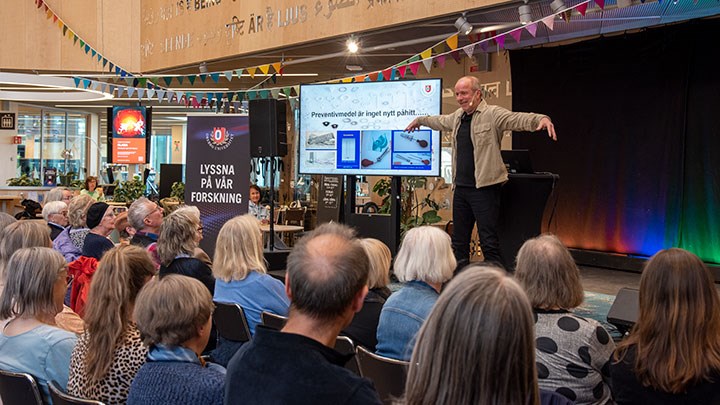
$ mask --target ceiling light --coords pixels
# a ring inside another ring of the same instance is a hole
[[[553,11],[554,14],[556,14],[567,9],[567,7],[564,2],[563,0],[553,0],[550,6]]]
[[[454,25],[457,30],[461,33],[465,35],[467,35],[473,30],[473,26],[469,23],[465,17],[465,13],[464,13],[455,21]]]
[[[43,76],[19,73],[0,72],[0,84],[8,84],[14,86],[18,86],[16,91],[0,91],[0,100],[17,101],[50,102],[81,102],[105,100],[114,98],[112,94],[90,88],[78,87],[73,79],[60,77]],[[25,91],[26,88],[45,89],[51,88],[54,90],[46,91]],[[60,89],[66,91],[58,91],[54,89]]]
[[[525,4],[521,6],[518,8],[519,18],[520,22],[524,25],[528,24],[532,22],[531,8],[527,3],[528,0],[525,0]]]
[[[357,71],[361,71],[363,70],[362,66],[356,65],[346,65],[346,70],[355,72]]]
[[[202,62],[199,66],[199,69],[200,73],[204,74],[208,73],[207,63],[206,62]]]
[[[359,48],[359,44],[358,43],[355,39],[351,37],[351,38],[347,40],[346,44],[348,51],[348,52],[353,53],[353,54],[358,52]]]

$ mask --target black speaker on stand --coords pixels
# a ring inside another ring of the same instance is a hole
[[[251,157],[271,157],[269,197],[270,201],[270,211],[269,248],[270,252],[274,252],[274,205],[275,201],[274,188],[276,161],[273,157],[284,157],[287,153],[287,116],[286,104],[275,99],[261,99],[249,101],[249,121],[251,152]]]

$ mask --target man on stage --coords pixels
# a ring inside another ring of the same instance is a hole
[[[458,80],[455,86],[455,96],[460,108],[451,114],[443,115],[418,117],[409,124],[405,131],[412,132],[423,126],[442,131],[452,131],[452,167],[454,192],[453,203],[453,224],[452,245],[458,264],[457,269],[461,269],[469,263],[469,246],[473,227],[476,222],[482,250],[486,262],[493,262],[506,266],[500,251],[497,230],[500,208],[501,186],[509,177],[501,156],[501,142],[504,130],[529,131],[547,130],[549,137],[556,141],[554,125],[548,116],[534,113],[516,113],[498,106],[489,105],[483,99],[479,80],[473,76],[464,76]]]

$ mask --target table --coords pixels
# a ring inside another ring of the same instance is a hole
[[[291,234],[304,231],[304,227],[295,225],[285,225],[277,224],[273,226],[274,232],[282,234],[286,233]],[[270,230],[270,224],[261,224],[260,227],[264,234],[269,234]],[[269,238],[266,238],[266,245],[269,245]]]
[[[13,215],[15,210],[15,205],[14,201],[20,202],[21,198],[16,196],[10,196],[4,195],[6,196],[0,196],[0,211]]]

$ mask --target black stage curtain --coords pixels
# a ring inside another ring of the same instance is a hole
[[[514,149],[530,149],[536,171],[547,171],[560,174],[556,217],[546,230],[557,234],[569,247],[650,256],[663,247],[679,246],[693,251],[707,261],[720,262],[720,173],[713,159],[720,150],[720,47],[717,40],[720,20],[697,21],[556,47],[511,51],[513,110],[545,113],[552,117],[558,133],[558,142],[549,141],[545,133],[516,133],[513,139]]]

